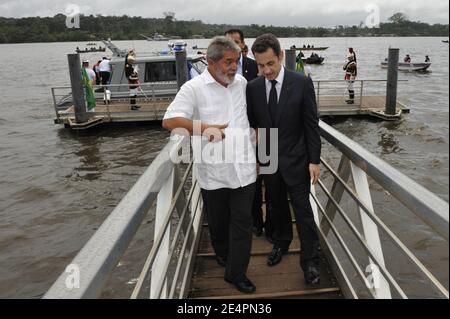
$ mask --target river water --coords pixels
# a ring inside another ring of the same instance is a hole
[[[167,141],[168,135],[158,124],[104,127],[87,134],[75,134],[53,124],[54,113],[50,91],[51,86],[68,86],[67,54],[73,52],[77,46],[83,48],[85,43],[0,44],[0,298],[37,298],[41,297],[155,157]],[[347,47],[353,47],[357,53],[360,79],[386,79],[386,71],[378,66],[387,55],[389,46],[400,48],[400,59],[408,52],[414,61],[423,62],[425,54],[430,56],[432,65],[428,73],[400,73],[399,79],[408,81],[399,83],[398,98],[412,110],[400,122],[390,123],[365,119],[347,119],[330,122],[333,126],[448,202],[449,194],[449,47],[438,38],[309,38],[305,39],[280,39],[284,48],[312,44],[316,46],[330,46],[328,50],[319,53],[325,57],[324,65],[311,67],[314,80],[340,80]],[[410,219],[411,224],[405,224],[405,219],[394,209],[388,213],[395,226],[404,231],[405,239],[448,288],[448,247],[427,229]],[[138,52],[164,49],[167,43],[140,41],[116,41],[120,48],[134,49]],[[381,94],[385,91],[385,83],[373,84],[368,91]],[[188,40],[188,46],[206,47],[209,40]],[[92,53],[83,55],[93,61],[102,57],[106,53]],[[376,210],[384,205],[382,201],[374,205]],[[146,224],[153,224],[150,216]],[[122,287],[116,287],[112,290],[120,291]],[[253,38],[246,41],[251,45]]]

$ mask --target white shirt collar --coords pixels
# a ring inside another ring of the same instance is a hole
[[[202,73],[201,75],[203,78],[206,85],[210,84],[215,83],[220,86],[223,87],[223,85],[216,81],[216,80],[211,74],[208,69],[207,67]],[[227,87],[233,86],[236,82],[236,78],[233,82],[233,83],[227,85]]]
[[[276,79],[275,79],[277,82],[277,87],[278,85],[282,86],[282,85],[284,78],[285,71],[284,66],[282,66],[280,71]],[[265,78],[266,87],[271,87],[271,85],[270,81]]]
[[[215,82],[217,82],[210,73],[207,67],[204,71],[205,72],[202,72],[201,76],[202,76],[205,82],[205,84],[217,83]]]

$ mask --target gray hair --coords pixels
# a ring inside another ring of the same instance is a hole
[[[241,51],[240,47],[232,40],[230,38],[223,36],[217,36],[212,39],[208,47],[207,52],[207,58],[212,60],[215,61],[222,59],[225,54],[226,51],[230,51],[230,50],[234,51],[239,52]]]

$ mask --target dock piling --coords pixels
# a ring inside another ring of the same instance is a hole
[[[86,111],[86,107],[85,96],[82,81],[82,75],[80,59],[79,54],[68,54],[68,58],[69,70],[71,84],[72,94],[72,98],[74,106],[75,117],[76,123],[84,123],[88,121],[89,117]]]
[[[294,49],[286,49],[285,52],[285,65],[286,69],[293,71],[295,71],[296,65],[296,50]]]
[[[399,54],[399,48],[389,48],[388,63],[387,85],[386,92],[386,98],[385,113],[388,115],[396,115],[397,95],[398,70]]]
[[[184,83],[187,82],[188,78],[187,61],[187,55],[186,50],[182,50],[180,51],[176,51],[175,53],[176,65],[176,69],[177,89],[179,90]]]

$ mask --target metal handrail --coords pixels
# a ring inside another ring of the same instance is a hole
[[[181,219],[180,223],[177,229],[175,239],[173,240],[173,244],[170,250],[170,254],[165,265],[165,270],[164,275],[160,277],[155,289],[156,291],[156,296],[161,297],[162,290],[163,288],[163,284],[166,279],[169,264],[175,251],[175,244],[181,229]],[[198,206],[200,202],[200,197],[198,197],[195,206],[195,210],[194,210],[188,225],[185,242],[183,242],[182,249],[180,255],[179,262],[181,262],[183,258],[184,254],[186,250],[188,239],[190,235],[197,210]],[[171,289],[176,287],[176,280],[173,280]],[[194,184],[191,190],[194,190],[195,186]]]
[[[346,165],[354,165],[364,172],[434,229],[448,242],[448,221],[449,207],[448,203],[416,183],[365,149],[355,142],[320,120],[319,126],[323,137],[332,145],[342,153],[343,158],[347,158]],[[375,227],[380,227],[400,250],[419,270],[445,298],[449,298],[448,291],[380,219],[359,197],[339,174],[333,170],[329,164],[321,158],[321,162],[334,178],[334,185],[342,185],[342,191],[346,191],[366,216],[374,223]],[[319,184],[328,199],[327,210],[329,203],[338,212],[364,249],[372,261],[376,264],[387,281],[392,285],[402,298],[408,298],[384,266],[383,257],[379,260],[367,244],[369,244],[359,232],[339,204],[340,199],[333,198],[332,192],[328,191],[320,179]],[[327,213],[312,191],[311,196],[333,232],[342,248],[348,257],[361,279],[365,278],[351,253]],[[353,296],[353,289],[344,273],[344,283]],[[332,248],[327,241],[326,245],[331,253],[331,258],[337,258]],[[365,286],[373,297],[373,292],[365,284]],[[380,240],[377,235],[371,240]],[[336,259],[336,264],[340,266],[340,261]],[[326,240],[326,233],[321,233]],[[338,270],[342,275],[341,266]],[[343,173],[347,179],[347,173]]]
[[[447,290],[437,279],[425,266],[421,261],[417,259],[414,255],[398,237],[386,226],[384,222],[367,207],[358,197],[354,192],[331,167],[327,162],[322,159],[321,158],[321,162],[325,167],[342,186],[345,190],[360,208],[364,210],[368,217],[379,227],[380,227],[391,240],[410,261],[426,276],[439,291],[441,294],[447,298],[449,298],[449,294]],[[333,199],[329,195],[328,198]]]
[[[192,163],[190,163],[188,168],[182,181],[172,202],[161,229],[160,229],[149,254],[139,277],[136,285],[131,297],[133,299],[137,297],[142,288],[145,278],[147,275],[155,260],[165,234],[172,218],[172,213],[176,207],[176,203],[181,193],[189,175],[192,167]],[[195,183],[191,189],[188,200],[183,210],[182,215],[186,212],[194,190]],[[174,243],[178,236],[176,234],[174,241]],[[178,225],[181,226],[181,223]]]
[[[385,189],[435,230],[447,241],[449,240],[449,204],[439,197],[414,181],[371,153],[354,141],[322,121],[319,124],[322,136],[357,166],[363,170]]]
[[[70,265],[76,266],[80,275],[78,287],[70,287],[66,283],[71,274],[66,272],[62,273],[56,281],[43,297],[51,299],[94,298],[99,296],[108,279],[123,255],[163,186],[167,183],[175,165],[171,160],[171,154],[185,143],[185,136],[176,140],[170,140],[135,184],[90,239],[73,260]]]
[[[395,289],[400,296],[404,299],[408,299],[406,295],[392,276],[382,263],[375,255],[368,246],[363,237],[360,233],[347,215],[337,202],[334,199],[323,183],[319,180],[319,184],[327,196],[333,203],[337,209],[343,219],[364,249],[379,268],[384,276],[388,281]],[[330,221],[329,217],[324,213],[329,223]]]
[[[364,274],[362,270],[348,246],[342,236],[338,231],[331,219],[326,213],[325,210],[318,200],[316,195],[312,194],[312,197],[316,204],[319,208],[330,227],[335,236],[345,253],[349,259],[352,265],[357,272],[360,279],[365,278]],[[364,288],[370,293],[373,298],[376,298],[376,295],[372,288],[371,288],[364,284]]]

